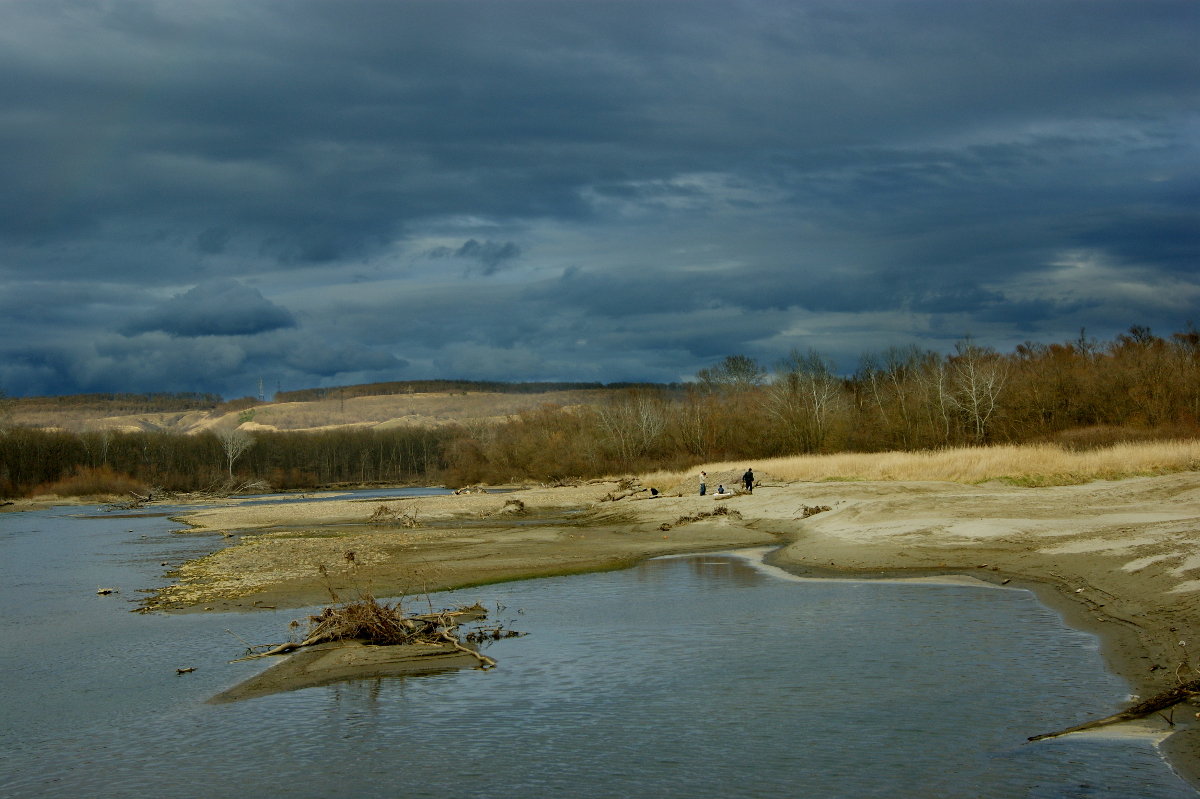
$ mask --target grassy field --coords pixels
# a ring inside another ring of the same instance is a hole
[[[1020,485],[1041,486],[1077,484],[1099,479],[1118,479],[1200,469],[1200,439],[1121,444],[1085,451],[1072,451],[1050,444],[961,448],[916,452],[856,453],[801,456],[767,459],[751,463],[739,462],[700,464],[686,472],[654,472],[644,476],[643,484],[671,485],[690,480],[702,469],[729,482],[728,474],[740,475],[750,465],[761,476],[786,481],[835,481],[840,480],[899,481],[946,481],[970,484],[998,480]]]

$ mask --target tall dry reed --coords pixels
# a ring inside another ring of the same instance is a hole
[[[1117,479],[1200,469],[1200,440],[1193,439],[1119,444],[1087,451],[1071,451],[1054,444],[1041,444],[959,448],[913,452],[853,453],[796,456],[745,462],[699,464],[686,472],[657,472],[644,476],[643,483],[669,485],[693,478],[701,468],[712,474],[743,470],[751,465],[760,475],[786,481],[873,480],[888,481],[947,481],[970,484],[991,480],[1003,480],[1025,485],[1068,485],[1099,479]]]

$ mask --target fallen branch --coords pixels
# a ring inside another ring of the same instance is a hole
[[[1200,695],[1200,680],[1193,680],[1157,694],[1122,711],[1104,718],[1087,722],[1054,732],[1029,737],[1027,741],[1037,741],[1136,719],[1170,708],[1179,703]]]

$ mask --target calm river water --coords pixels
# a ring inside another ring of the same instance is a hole
[[[1149,799],[1198,796],[1169,770],[1147,737],[1074,736],[1029,745],[1025,737],[1114,711],[1126,698],[1127,686],[1103,669],[1094,637],[1070,629],[1028,592],[944,585],[790,580],[733,553],[655,560],[625,571],[505,584],[434,597],[437,605],[480,600],[501,620],[529,634],[488,648],[500,667],[404,679],[369,679],[218,706],[204,700],[266,667],[263,661],[229,664],[245,648],[231,632],[255,644],[286,639],[288,622],[304,611],[169,616],[130,614],[139,589],[164,584],[164,567],[224,544],[214,538],[173,535],[176,525],[160,514],[125,519],[74,507],[0,516],[0,796],[319,797],[1099,797]],[[119,586],[119,595],[97,596],[100,587]]]

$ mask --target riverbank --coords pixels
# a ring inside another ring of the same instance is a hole
[[[935,482],[777,482],[765,474],[753,494],[699,497],[690,484],[669,487],[657,498],[610,483],[493,494],[206,508],[185,517],[195,533],[225,535],[238,543],[178,569],[176,583],[150,598],[149,608],[186,610],[300,606],[329,600],[329,589],[342,593],[364,590],[386,597],[506,580],[622,567],[656,555],[778,544],[769,561],[795,573],[875,576],[962,574],[996,583],[1032,587],[1076,626],[1099,634],[1107,662],[1143,697],[1197,676],[1200,618],[1200,475],[1192,471],[1172,475],[1039,488]],[[1172,736],[1167,747],[1178,765],[1195,783],[1200,757],[1192,710],[1173,714],[1183,734]]]

